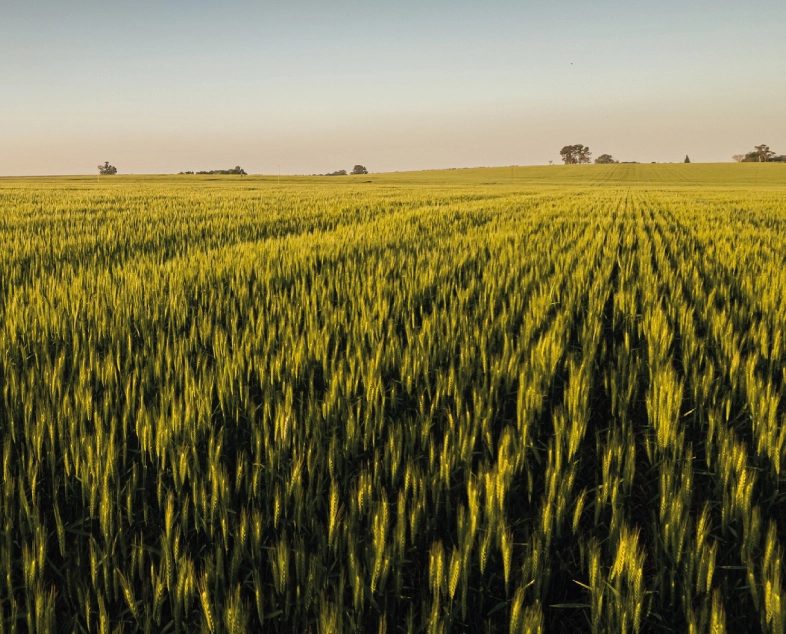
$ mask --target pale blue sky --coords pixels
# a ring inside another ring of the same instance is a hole
[[[365,164],[372,171],[557,162],[563,144],[582,143],[623,160],[656,161],[723,161],[762,142],[786,154],[786,3],[781,0],[714,0],[498,2],[434,1],[363,2],[292,0],[286,3],[181,1],[85,2],[0,0],[0,175],[93,173],[97,164],[109,159],[123,173],[160,173],[240,166],[253,173],[314,173]]]

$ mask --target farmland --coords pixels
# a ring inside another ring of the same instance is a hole
[[[774,164],[705,165],[695,164],[504,168],[326,178],[147,177],[0,179],[0,633],[13,632],[498,632],[785,632],[786,609],[786,166]]]

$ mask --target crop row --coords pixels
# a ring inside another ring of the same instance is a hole
[[[199,190],[5,190],[0,198],[0,439],[3,465],[0,489],[0,632],[204,632],[475,631],[524,632],[594,631],[784,632],[786,591],[783,585],[785,428],[786,210],[776,197],[746,192],[675,193],[604,189],[568,192],[546,189],[500,195],[482,189],[360,190],[337,195],[329,190]]]

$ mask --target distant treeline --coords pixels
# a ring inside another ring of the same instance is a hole
[[[229,169],[220,170],[198,171],[197,172],[191,171],[186,171],[178,173],[181,175],[191,175],[195,174],[200,175],[239,175],[243,176],[247,175],[244,169],[239,166]]]
[[[354,175],[361,175],[369,173],[366,167],[362,165],[358,164],[353,167],[353,170],[349,174]],[[327,176],[340,176],[349,175],[346,169],[341,169],[329,173],[321,174]]]
[[[751,152],[751,153],[746,154],[744,158],[739,162],[782,162],[786,163],[786,155],[776,155],[766,158],[762,158],[759,154]]]
[[[786,155],[778,155],[770,149],[768,145],[762,144],[755,147],[754,151],[744,154],[737,154],[732,157],[736,162],[779,162],[786,163]]]

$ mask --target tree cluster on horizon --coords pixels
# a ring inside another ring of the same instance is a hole
[[[765,144],[754,146],[754,150],[745,154],[736,154],[732,156],[733,160],[737,162],[786,162],[786,155],[777,155],[774,151],[770,150],[769,146]]]
[[[611,154],[603,154],[595,159],[594,164],[616,164],[620,162],[614,159]]]
[[[590,163],[591,155],[592,154],[589,148],[581,144],[577,144],[564,146],[560,152],[563,161],[566,165],[579,164],[586,164]]]
[[[350,174],[351,175],[360,175],[369,174],[368,170],[364,165],[356,164],[353,168],[351,172],[348,173],[347,170],[342,169],[329,173],[324,174],[324,176],[341,176]]]
[[[786,163],[786,155],[779,155],[772,151],[767,144],[754,146],[754,150],[745,154],[736,154],[732,156],[733,160],[737,162],[781,162]],[[561,158],[565,165],[584,164],[590,163],[591,153],[590,148],[581,144],[565,145],[560,151]],[[612,155],[605,153],[597,157],[594,161],[595,164],[619,164],[621,161],[614,159]],[[690,156],[686,155],[683,162],[686,163],[691,163]],[[636,163],[636,161],[622,161],[622,163]]]
[[[235,166],[234,168],[219,170],[199,171],[195,172],[193,171],[189,171],[179,172],[179,175],[191,175],[195,174],[200,175],[237,175],[244,176],[248,174],[243,168],[239,166]]]

